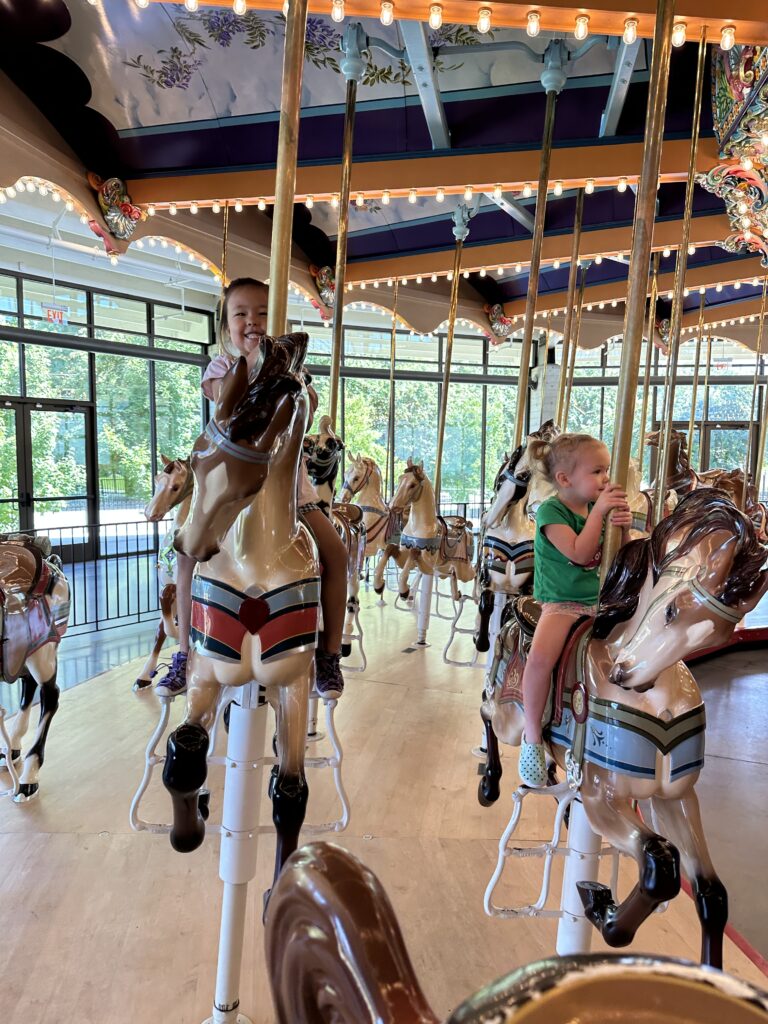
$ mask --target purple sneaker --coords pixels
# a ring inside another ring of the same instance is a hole
[[[327,700],[338,699],[344,691],[344,682],[340,667],[340,654],[331,654],[318,648],[315,655],[316,667],[316,674],[315,687],[320,697]]]
[[[171,665],[167,673],[156,685],[156,694],[161,697],[175,697],[186,692],[187,688],[186,669],[188,657],[186,653],[177,652],[172,657]]]

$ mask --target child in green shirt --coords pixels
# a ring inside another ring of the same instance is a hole
[[[561,654],[572,625],[579,616],[595,614],[599,591],[599,568],[605,517],[623,529],[625,542],[633,519],[625,491],[609,481],[610,456],[607,447],[600,441],[586,434],[562,434],[552,442],[536,440],[529,443],[529,458],[556,488],[556,495],[544,501],[537,512],[534,545],[534,596],[542,605],[542,613],[533,638],[522,680],[525,725],[519,760],[519,775],[525,785],[536,788],[547,785],[545,751],[542,742],[542,718],[547,700],[552,672]]]

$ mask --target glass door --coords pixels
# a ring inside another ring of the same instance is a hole
[[[20,530],[20,504],[18,462],[17,419],[18,410],[8,403],[6,407],[0,409],[0,532],[14,532]]]
[[[705,469],[743,470],[748,446],[749,426],[746,422],[706,422],[704,430],[705,451]],[[754,474],[754,468],[757,440],[757,424],[753,424],[752,464],[749,472]]]

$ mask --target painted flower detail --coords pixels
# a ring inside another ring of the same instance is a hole
[[[232,11],[220,10],[214,10],[203,13],[201,18],[203,26],[212,40],[223,47],[229,47],[235,36],[245,30],[244,20]]]
[[[190,83],[192,75],[204,62],[203,60],[183,53],[180,48],[175,46],[167,50],[159,50],[157,54],[161,59],[159,67],[155,67],[143,61],[142,55],[124,62],[126,66],[139,70],[143,77],[159,87],[165,89],[176,88],[187,89]]]

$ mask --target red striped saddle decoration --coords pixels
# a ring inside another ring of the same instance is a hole
[[[197,651],[211,658],[236,664],[241,661],[242,642],[246,632],[260,636],[262,662],[270,661],[291,650],[316,646],[320,587],[319,577],[310,577],[258,595],[249,595],[218,581],[197,575],[193,578],[192,600],[191,639]]]

